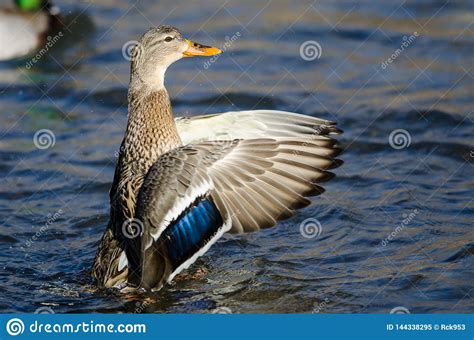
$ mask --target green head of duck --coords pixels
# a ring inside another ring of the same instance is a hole
[[[15,3],[18,8],[23,11],[36,11],[41,9],[47,5],[48,1],[46,0],[14,0]]]

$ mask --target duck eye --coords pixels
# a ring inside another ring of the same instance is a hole
[[[164,40],[165,42],[169,42],[174,39],[172,38],[174,37],[169,36],[165,38]]]

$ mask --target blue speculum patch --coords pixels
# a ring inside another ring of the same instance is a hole
[[[205,199],[197,202],[184,213],[164,231],[162,237],[165,241],[168,249],[170,259],[175,269],[188,259],[206,244],[209,240],[223,225],[223,220],[215,204],[209,199]]]

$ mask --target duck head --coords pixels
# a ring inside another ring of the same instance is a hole
[[[213,56],[222,52],[220,49],[196,43],[184,38],[178,30],[172,26],[163,25],[149,29],[143,36],[134,48],[131,54],[131,82],[140,82],[149,87],[155,90],[164,88],[164,75],[167,69],[171,64],[180,59],[185,57],[204,56]]]
[[[50,5],[48,0],[14,0],[14,2],[19,9],[26,12],[33,11],[37,11],[41,9],[47,9]]]
[[[25,12],[36,12],[40,11],[45,12],[51,16],[51,17],[55,17],[59,16],[60,12],[59,8],[57,6],[53,6],[49,0],[14,0],[15,5],[20,11]]]

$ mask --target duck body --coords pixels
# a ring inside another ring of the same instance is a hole
[[[16,8],[8,8],[0,9],[0,46],[4,46],[0,50],[0,61],[9,60],[26,56],[38,50],[46,41],[47,35],[52,31],[60,27],[60,23],[57,8],[49,5],[49,3],[42,1],[38,1],[36,6],[28,7],[22,9],[18,3]]]
[[[99,287],[111,288],[159,290],[203,254],[226,232],[241,233],[255,231],[273,226],[280,220],[290,217],[295,209],[307,206],[310,202],[306,197],[320,194],[325,190],[317,184],[334,176],[326,170],[339,166],[342,162],[334,158],[340,152],[330,134],[340,133],[333,122],[288,112],[264,110],[233,112],[188,118],[174,119],[168,94],[163,84],[165,70],[173,62],[185,56],[219,54],[218,49],[193,43],[182,38],[178,30],[169,26],[159,26],[148,31],[141,39],[132,56],[131,78],[128,97],[129,103],[129,118],[118,161],[110,194],[111,211],[110,220],[98,249],[92,272]]]

